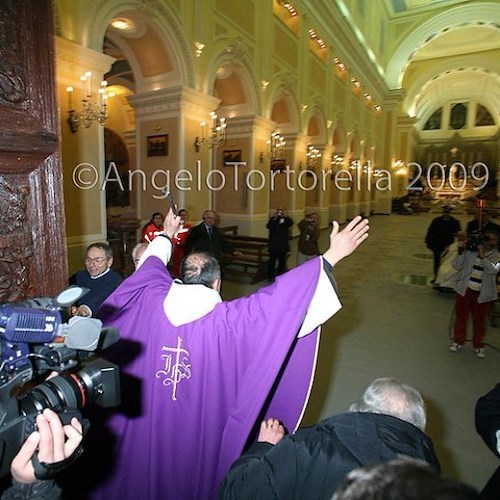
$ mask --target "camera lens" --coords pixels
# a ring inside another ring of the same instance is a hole
[[[89,402],[95,402],[103,406],[114,406],[119,403],[119,379],[117,366],[98,358],[76,373],[70,373],[54,377],[33,388],[20,399],[21,412],[26,416],[38,414],[48,407],[59,414],[68,409],[81,409]]]

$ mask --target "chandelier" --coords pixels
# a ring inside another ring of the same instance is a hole
[[[103,126],[107,118],[107,107],[106,100],[115,94],[107,91],[107,81],[101,81],[98,93],[98,102],[94,102],[92,90],[92,73],[89,71],[80,77],[80,85],[82,97],[80,110],[76,110],[73,106],[74,87],[70,86],[66,87],[68,102],[68,115],[67,122],[72,133],[76,133],[80,124],[87,128],[91,127],[95,121]]]
[[[206,146],[210,149],[216,148],[226,143],[227,137],[227,124],[225,118],[219,118],[215,112],[211,112],[210,115],[211,123],[208,127],[206,122],[200,122],[201,134],[195,138],[194,145],[195,152],[198,153],[202,146]]]

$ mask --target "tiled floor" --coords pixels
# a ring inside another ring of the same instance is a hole
[[[436,213],[411,216],[391,215],[371,216],[371,237],[352,256],[338,264],[335,272],[343,309],[323,327],[322,337],[316,377],[303,425],[309,425],[329,415],[347,411],[350,403],[358,398],[370,381],[380,376],[391,376],[411,384],[422,392],[428,407],[428,421],[427,432],[433,440],[444,473],[481,488],[498,464],[498,460],[486,447],[474,430],[474,406],[477,399],[500,381],[500,326],[488,328],[487,337],[486,359],[480,360],[473,355],[470,346],[458,353],[448,351],[451,319],[453,312],[453,295],[436,292],[425,283],[431,278],[432,261],[423,241],[427,227]],[[228,298],[249,293],[265,283],[247,286],[227,281],[223,287],[223,295]],[[326,247],[329,233],[325,230],[322,234],[322,248]],[[463,228],[471,217],[458,213]]]

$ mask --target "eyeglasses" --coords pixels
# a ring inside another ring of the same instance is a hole
[[[98,258],[90,258],[88,257],[84,259],[84,263],[87,264],[91,264],[93,263],[99,265],[103,264],[104,262],[108,260],[108,258],[96,257]]]

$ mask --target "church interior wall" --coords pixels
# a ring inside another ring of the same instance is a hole
[[[127,91],[142,102],[161,90],[161,99],[149,105],[123,107],[124,97],[116,96],[110,99],[107,126],[120,135],[134,154],[134,166],[150,174],[160,166],[175,172],[185,168],[194,174],[199,161],[204,175],[219,166],[223,172],[234,172],[221,163],[224,151],[238,150],[247,165],[240,171],[246,174],[253,169],[264,173],[267,163],[261,163],[262,133],[259,125],[240,126],[242,121],[269,119],[273,103],[282,97],[291,98],[286,121],[276,121],[274,127],[287,133],[286,159],[292,169],[305,168],[307,144],[314,144],[322,153],[318,173],[330,168],[332,155],[339,152],[331,134],[339,122],[350,137],[341,153],[347,170],[351,160],[370,161],[374,168],[387,169],[395,182],[390,191],[367,190],[334,193],[331,182],[324,191],[287,192],[283,174],[278,174],[276,191],[243,189],[238,193],[228,186],[214,194],[205,188],[198,193],[171,189],[196,220],[206,208],[214,208],[221,213],[223,224],[241,224],[253,235],[266,234],[252,219],[264,219],[278,204],[299,215],[313,208],[325,214],[324,221],[333,215],[343,220],[355,216],[355,211],[389,213],[391,197],[402,195],[407,179],[397,177],[392,167],[397,158],[409,162],[421,136],[412,134],[406,123],[398,134],[398,117],[405,117],[404,92],[394,94],[392,79],[383,76],[398,67],[409,89],[440,62],[432,59],[398,61],[403,55],[401,47],[409,37],[420,40],[416,34],[423,22],[427,33],[443,24],[448,7],[420,9],[402,14],[377,7],[371,2],[343,1],[337,7],[321,2],[298,1],[295,6],[299,16],[290,16],[279,2],[213,0],[197,7],[194,3],[165,0],[150,2],[113,0],[107,3],[57,0],[58,34],[79,46],[102,50],[103,36],[108,32],[129,57],[132,79]],[[106,212],[101,193],[74,193],[66,179],[68,245],[77,249],[94,237],[106,238]],[[98,164],[103,155],[98,126],[93,131],[63,132],[63,156],[67,179],[73,164],[87,157]],[[214,152],[203,145],[197,153],[192,143],[201,134],[200,124],[214,110],[227,120],[227,142]],[[131,206],[122,210],[143,221],[163,206],[151,196],[155,190],[150,188],[133,192]],[[128,16],[145,21],[151,28],[149,38],[127,40],[127,35],[109,27],[110,20]],[[147,138],[156,135],[168,135],[169,147],[168,156],[148,157]],[[168,68],[154,63],[144,44],[154,35],[157,45],[169,58]],[[174,97],[177,88],[191,89],[214,100],[194,103],[180,94]],[[58,90],[63,130],[67,109],[64,104],[66,79],[60,79]],[[308,121],[314,109],[321,109],[321,131],[312,133]],[[65,69],[84,70],[88,63],[85,59],[78,61],[60,60]],[[493,59],[497,52],[486,50],[485,59]],[[354,151],[351,140],[355,135],[359,151]],[[370,145],[370,153],[359,148],[360,144]],[[335,31],[327,27],[328,21],[337,23]],[[487,2],[467,2],[484,8]],[[327,44],[323,49],[317,40],[322,37]],[[115,82],[123,84],[123,78],[118,74]],[[77,264],[70,258],[70,269]],[[88,201],[92,209],[82,208]]]

